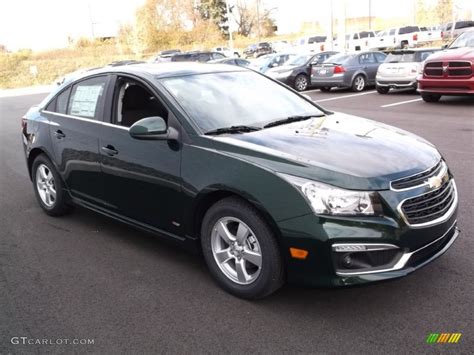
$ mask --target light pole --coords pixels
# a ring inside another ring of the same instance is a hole
[[[225,0],[226,6],[227,19],[229,35],[229,46],[232,51],[234,49],[233,44],[233,38],[231,26],[231,11],[228,2],[228,0]]]
[[[260,42],[260,13],[259,6],[260,0],[258,0],[256,1],[257,19],[257,34],[258,42]]]

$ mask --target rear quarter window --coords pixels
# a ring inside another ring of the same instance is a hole
[[[93,119],[99,119],[98,115],[101,107],[102,107],[105,88],[108,77],[102,76],[84,80],[72,86],[68,107],[68,114],[75,116]],[[57,105],[59,108],[59,100]]]

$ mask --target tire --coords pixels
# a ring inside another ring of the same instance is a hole
[[[351,87],[352,91],[357,92],[361,92],[365,89],[366,85],[366,80],[364,76],[359,74],[354,79]]]
[[[35,159],[32,165],[32,179],[34,191],[37,199],[42,209],[50,216],[60,216],[66,214],[71,210],[71,206],[67,204],[67,197],[64,190],[64,185],[52,162],[43,154],[39,154]]]
[[[201,231],[201,244],[204,257],[211,274],[217,283],[226,291],[238,297],[246,299],[258,299],[269,295],[281,287],[284,282],[284,272],[283,263],[275,237],[268,225],[256,209],[246,201],[236,197],[230,197],[219,201],[208,210],[203,219]],[[238,242],[238,235],[242,237],[243,243]]]
[[[331,91],[331,87],[322,87],[321,86],[320,91],[325,92],[329,92]]]
[[[426,102],[431,103],[440,101],[441,95],[437,94],[430,94],[422,93],[421,95],[423,100]]]
[[[294,81],[294,89],[300,92],[306,90],[308,87],[308,79],[307,75],[303,74],[298,74],[300,75],[297,75]]]
[[[388,94],[388,93],[390,89],[389,87],[376,86],[376,89],[379,94]]]

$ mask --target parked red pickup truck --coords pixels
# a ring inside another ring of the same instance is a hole
[[[462,34],[454,41],[450,45],[446,50],[434,53],[425,62],[423,72],[418,78],[418,90],[425,102],[435,102],[439,101],[442,95],[474,95],[474,31],[470,31]]]

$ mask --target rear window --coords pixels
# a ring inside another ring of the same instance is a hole
[[[385,60],[385,63],[397,63],[414,62],[416,61],[414,52],[403,53],[397,52],[399,53],[389,53]]]
[[[311,37],[308,39],[308,43],[310,44],[314,43],[318,43],[325,42],[327,37],[325,36],[313,36],[315,37]]]
[[[354,56],[352,55],[342,54],[338,54],[333,56],[332,56],[325,60],[324,63],[339,64],[343,64],[347,61],[351,59]]]
[[[474,21],[460,21],[456,23],[455,28],[455,29],[459,29],[471,27],[474,27]]]
[[[407,34],[419,31],[419,27],[417,26],[407,26],[399,29],[399,34]]]

